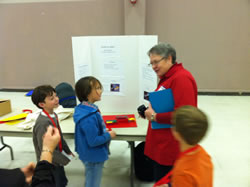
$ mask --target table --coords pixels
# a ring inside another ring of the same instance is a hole
[[[114,130],[116,131],[117,135],[113,140],[122,141],[126,141],[129,143],[130,147],[130,153],[131,157],[130,164],[130,181],[131,187],[134,187],[134,155],[135,141],[145,141],[146,134],[148,121],[144,119],[140,118],[136,118],[137,123],[137,127],[135,128],[115,128]],[[4,143],[3,137],[5,136],[16,137],[32,137],[32,130],[23,130],[17,127],[17,125],[12,125],[0,124],[0,130],[1,142],[3,146],[0,150],[0,151],[5,148],[10,148],[11,158],[13,161],[14,157],[13,151],[11,146]],[[75,125],[72,117],[69,118],[60,122],[61,129],[63,133],[64,138],[67,139],[74,139],[74,127]],[[11,116],[16,114],[17,113],[13,112],[9,114],[4,116],[5,117]],[[106,115],[110,115],[110,113],[106,113],[108,114],[103,114]],[[113,116],[116,113],[112,113]],[[135,114],[135,116],[138,116],[138,114]],[[3,118],[2,116],[0,119]]]

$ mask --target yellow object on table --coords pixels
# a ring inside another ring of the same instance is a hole
[[[6,118],[0,120],[0,124],[3,123],[9,125],[14,125],[23,121],[27,117],[28,113],[22,113],[20,114]]]

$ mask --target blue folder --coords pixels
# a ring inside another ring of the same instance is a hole
[[[161,113],[174,111],[174,101],[173,94],[171,89],[165,89],[163,90],[152,92],[149,93],[149,100],[152,106],[152,107],[156,113]],[[151,122],[152,128],[153,129],[170,128],[173,126],[170,124],[160,124],[154,121]]]

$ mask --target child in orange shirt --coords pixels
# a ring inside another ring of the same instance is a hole
[[[160,180],[153,186],[157,187],[213,187],[213,165],[210,157],[208,154],[198,143],[205,135],[208,128],[208,121],[206,115],[202,111],[195,107],[191,106],[182,106],[175,111],[173,118],[173,125],[172,132],[174,136],[180,145],[181,152],[174,165],[172,172],[164,177]]]

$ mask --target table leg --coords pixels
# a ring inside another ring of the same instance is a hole
[[[10,150],[11,156],[11,160],[14,160],[13,150],[12,147],[4,143],[3,136],[0,137],[1,138],[1,142],[3,146],[0,148],[0,151],[4,149],[6,147],[8,147]]]
[[[130,146],[131,155],[130,153],[131,157],[131,161],[130,172],[130,186],[133,187],[134,187],[134,154],[135,142],[133,141],[128,141],[128,142]]]

